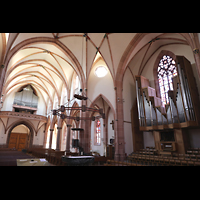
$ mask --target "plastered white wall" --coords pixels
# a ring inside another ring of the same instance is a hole
[[[34,145],[43,145],[44,139],[44,135],[45,125],[43,125],[39,130],[37,134],[37,137],[34,133],[33,144]]]
[[[29,133],[30,132],[28,128],[27,127],[23,125],[20,125],[16,127],[12,130],[12,132],[19,133]]]
[[[39,115],[47,116],[46,115],[46,105],[41,95],[39,95],[38,102],[37,110],[36,114]]]
[[[112,77],[109,71],[108,72],[105,77],[102,77],[100,78],[95,75],[94,74],[95,69],[99,66],[102,65],[108,69],[104,61],[98,61],[93,67],[90,73],[88,80],[88,93],[87,93],[90,100],[92,101],[100,94],[102,94],[109,100],[115,110],[115,93],[113,81]],[[92,102],[88,101],[88,105],[92,104],[90,103]]]
[[[13,105],[15,94],[16,93],[12,92],[7,96],[6,97],[3,103],[3,107],[2,107],[1,111],[12,111],[13,107]]]

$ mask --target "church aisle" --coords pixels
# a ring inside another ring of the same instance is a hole
[[[28,159],[33,158],[35,157],[26,154],[20,151],[12,150],[3,150],[1,151],[0,152],[0,166],[17,166],[17,164],[16,160],[19,159]]]

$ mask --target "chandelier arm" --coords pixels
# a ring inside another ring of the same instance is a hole
[[[99,109],[92,108],[88,108],[88,112],[89,111],[99,112]]]

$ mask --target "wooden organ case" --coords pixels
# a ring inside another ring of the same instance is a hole
[[[158,151],[162,151],[161,144],[162,143],[160,133],[161,131],[174,129],[175,146],[173,143],[173,151],[177,151],[179,153],[185,153],[190,144],[189,143],[187,130],[190,126],[190,128],[196,128],[200,126],[200,104],[198,92],[191,64],[185,57],[181,56],[176,56],[176,62],[177,76],[172,78],[174,91],[170,90],[168,91],[169,103],[164,106],[163,108],[162,103],[160,98],[156,96],[156,92],[155,89],[149,86],[149,80],[142,76],[136,76],[136,84],[137,102],[139,125],[139,131],[154,131],[154,137],[155,147]]]

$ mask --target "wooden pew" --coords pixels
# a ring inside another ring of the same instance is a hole
[[[106,163],[106,162],[108,159],[108,157],[102,156],[95,156],[94,162],[94,166],[95,164],[100,165],[104,163]]]
[[[0,151],[18,151],[14,148],[0,148]]]

